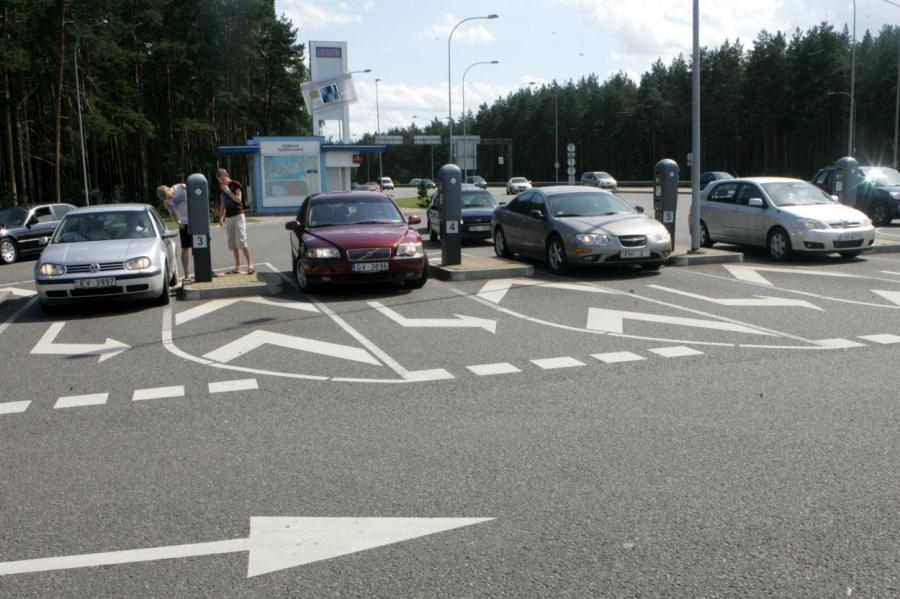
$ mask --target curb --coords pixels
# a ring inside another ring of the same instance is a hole
[[[678,254],[671,256],[667,264],[669,266],[688,266],[710,264],[737,263],[743,262],[744,257],[743,253],[723,251],[715,251],[711,253],[694,253]]]
[[[283,292],[283,279],[275,273],[257,272],[257,283],[228,286],[212,287],[196,287],[192,285],[183,285],[176,292],[176,297],[180,300],[226,299],[238,297],[278,295]]]
[[[884,244],[876,244],[872,246],[871,253],[879,254],[880,253],[896,253],[900,252],[900,243],[886,243]]]
[[[462,270],[429,264],[429,275],[440,280],[449,281],[459,281],[478,280],[498,278],[529,277],[534,275],[534,268],[531,264],[511,265],[502,267]]]

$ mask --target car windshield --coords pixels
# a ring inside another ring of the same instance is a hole
[[[473,192],[468,192],[464,191],[462,194],[462,202],[463,208],[492,208],[496,207],[496,202],[491,194],[485,191]]]
[[[511,183],[523,183],[527,180],[523,177],[515,177],[511,179],[510,180]]]
[[[550,195],[549,199],[551,215],[555,217],[577,217],[610,215],[620,213],[632,214],[636,212],[633,207],[619,197],[609,193],[599,192],[595,193],[567,193]]]
[[[404,222],[402,215],[389,199],[377,198],[319,198],[312,202],[309,213],[309,227],[320,227],[353,224],[399,224]]]
[[[900,186],[900,172],[892,168],[861,168],[866,182],[878,186]]]
[[[147,213],[143,211],[128,211],[100,212],[80,214],[68,214],[63,220],[53,237],[51,243],[77,243],[81,242],[151,238],[156,235]]]
[[[4,210],[0,210],[0,226],[7,227],[14,227],[23,225],[28,214],[28,209],[21,207],[13,207]]]
[[[804,181],[765,183],[762,186],[774,204],[779,207],[788,206],[826,204],[832,204],[836,202],[830,196],[820,189]]]
[[[598,178],[610,178],[611,176],[606,172],[600,172],[596,174]]]

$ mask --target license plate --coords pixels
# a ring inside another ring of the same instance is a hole
[[[838,241],[843,241],[858,240],[862,239],[862,232],[853,232],[851,233],[846,233],[838,234]]]
[[[82,279],[78,279],[74,281],[74,287],[79,289],[90,288],[96,288],[111,287],[115,285],[115,277],[102,277],[104,278]]]
[[[388,262],[374,262],[370,263],[353,263],[350,269],[354,272],[377,272],[386,271],[390,268]]]
[[[492,230],[490,225],[475,225],[469,227],[469,231],[476,232],[484,232]]]
[[[636,249],[630,250],[621,250],[620,255],[621,258],[642,258],[650,256],[650,250],[642,249]]]

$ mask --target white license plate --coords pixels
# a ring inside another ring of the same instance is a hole
[[[375,262],[371,263],[353,263],[350,269],[354,272],[379,272],[386,271],[390,268],[388,262]]]
[[[484,232],[492,230],[490,225],[475,225],[469,227],[469,231],[476,232]]]
[[[853,232],[851,233],[846,233],[838,234],[838,241],[843,241],[858,240],[862,239],[862,232]]]
[[[626,250],[621,250],[620,255],[621,258],[640,258],[649,257],[651,254],[650,250],[644,249],[628,249]]]
[[[104,278],[82,279],[78,279],[74,281],[74,287],[82,289],[87,288],[96,288],[111,287],[115,285],[115,277],[102,277]]]

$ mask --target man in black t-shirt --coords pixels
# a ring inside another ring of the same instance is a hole
[[[230,178],[226,169],[219,168],[217,172],[217,178],[221,190],[221,194],[219,206],[220,226],[226,228],[228,249],[233,252],[235,264],[234,268],[225,274],[240,274],[240,253],[243,252],[248,267],[247,274],[255,273],[247,240],[246,223],[243,206],[243,187],[239,182]]]

